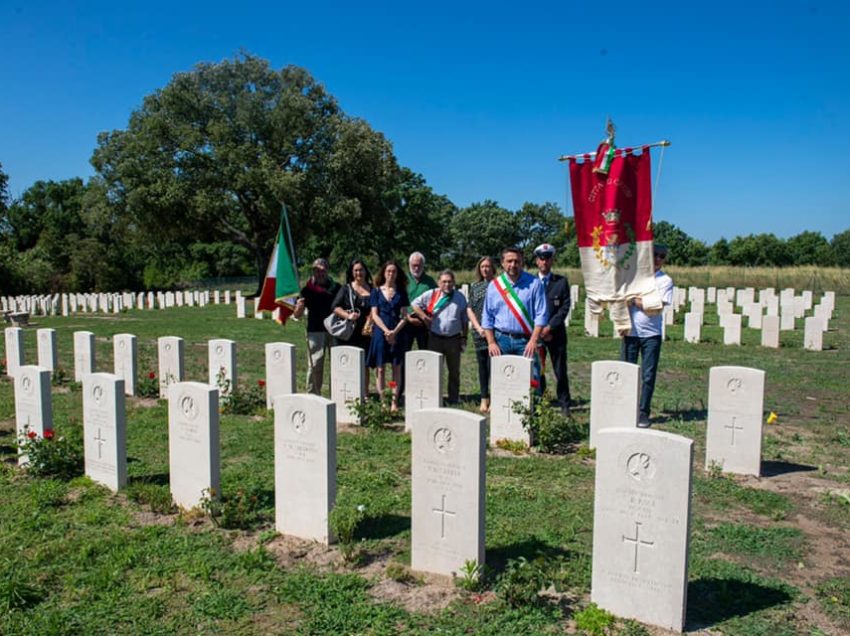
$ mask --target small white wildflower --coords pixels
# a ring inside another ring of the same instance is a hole
[[[357,511],[362,513],[363,512],[366,510],[366,506],[363,504],[359,504],[356,509],[357,509]]]

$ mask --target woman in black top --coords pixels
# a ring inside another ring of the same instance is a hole
[[[351,337],[348,341],[336,340],[336,344],[355,346],[368,351],[371,340],[371,336],[364,336],[362,332],[371,310],[370,303],[370,298],[372,290],[372,278],[365,263],[359,259],[354,259],[350,264],[346,273],[346,284],[339,289],[332,304],[332,309],[338,316],[350,320],[355,320],[355,327]]]

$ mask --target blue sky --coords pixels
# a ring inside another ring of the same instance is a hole
[[[291,63],[305,67],[336,97],[347,114],[362,117],[393,142],[398,161],[423,174],[435,190],[462,206],[489,198],[512,210],[526,202],[554,201],[569,213],[565,166],[556,161],[557,155],[596,149],[608,114],[616,122],[621,147],[670,138],[655,199],[655,215],[706,241],[749,233],[772,232],[784,238],[811,229],[829,237],[850,227],[850,2],[698,3],[677,2],[429,3],[278,2],[274,3],[51,2],[4,0],[0,5],[0,160],[16,196],[37,180],[91,176],[90,158],[100,131],[123,128],[144,97],[199,62],[231,58],[242,49],[269,60],[275,69]]]

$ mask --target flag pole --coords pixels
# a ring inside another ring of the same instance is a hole
[[[624,154],[628,154],[636,150],[645,150],[654,147],[666,147],[671,145],[670,140],[661,140],[661,141],[634,147],[617,148],[615,151],[615,156],[621,156]],[[577,159],[590,159],[595,157],[596,151],[589,152],[571,155],[563,155],[557,158],[560,163],[561,162]]]

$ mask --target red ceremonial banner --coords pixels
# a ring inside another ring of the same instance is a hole
[[[577,239],[588,303],[591,313],[600,314],[605,306],[619,333],[627,333],[630,327],[628,303],[632,298],[641,297],[647,309],[660,309],[661,305],[654,280],[651,219],[652,211],[650,154],[648,148],[643,148],[640,154],[633,154],[631,149],[618,149],[606,174],[594,170],[594,162],[587,155],[580,164],[575,158],[570,160],[570,175]]]
[[[605,253],[614,254],[618,246],[653,240],[650,222],[652,206],[651,195],[651,168],[649,151],[645,150],[638,155],[623,150],[620,156],[615,157],[607,175],[593,172],[593,162],[588,159],[580,163],[574,159],[570,160],[570,176],[578,244],[579,248],[592,247],[604,265]],[[621,255],[617,259],[625,262]]]

